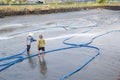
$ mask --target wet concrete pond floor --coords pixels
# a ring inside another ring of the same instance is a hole
[[[28,55],[27,56],[26,52],[21,55],[19,55],[26,59],[13,65],[8,68],[5,69],[0,72],[0,80],[60,80],[61,78],[64,80],[120,80],[120,47],[119,43],[120,39],[119,34],[120,36],[120,11],[109,10],[105,9],[94,9],[92,10],[87,10],[71,12],[61,13],[55,13],[43,15],[29,15],[21,16],[7,17],[0,19],[0,59],[4,58],[5,57],[14,55],[24,51],[26,47],[26,38],[29,32],[32,32],[35,39],[38,39],[39,34],[43,34],[44,37],[46,41],[45,50],[47,52],[44,57],[44,60],[36,56],[27,59]],[[32,43],[32,44],[30,56],[38,54],[37,53],[37,42]],[[14,59],[7,60],[3,61],[0,61],[0,65],[9,62],[16,60],[16,58]],[[65,76],[70,74],[83,66],[84,66],[83,68],[64,79]],[[99,55],[96,55],[98,51],[97,49],[91,48],[88,46],[93,46],[99,48]],[[0,66],[0,70],[1,69],[6,66]],[[93,58],[91,61],[89,59]],[[88,64],[86,63],[89,62]]]

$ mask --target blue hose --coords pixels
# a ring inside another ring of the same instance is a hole
[[[94,56],[92,57],[82,65],[77,69],[73,71],[58,79],[59,80],[63,80],[69,77],[79,71],[92,61],[94,58],[95,60],[95,56],[96,57],[100,54],[99,50],[101,50],[97,47],[93,46],[89,46],[89,43],[90,45],[93,41],[94,40],[99,37],[104,36],[102,35],[106,35],[113,32],[120,32],[120,30],[114,30],[107,32],[94,37],[88,42],[84,44],[75,44],[64,42],[70,39],[72,38],[65,39],[63,42],[64,44],[74,46],[86,47],[96,49],[98,51],[94,54],[96,55],[92,55]]]
[[[2,58],[0,58],[0,62],[1,61],[12,59],[17,57],[25,53],[27,49],[26,49],[21,52],[14,55]]]
[[[4,64],[0,65],[0,66],[4,66],[4,67],[0,69],[0,72],[8,68],[16,63],[23,61],[25,59],[23,57],[19,57],[19,58],[6,64]]]
[[[16,59],[13,61],[2,64],[0,64],[0,67],[3,67],[1,68],[0,69],[0,72],[8,68],[14,64],[22,61],[23,60],[25,59],[21,56],[21,55],[25,53],[26,51],[26,49],[21,52],[15,55],[10,56],[2,58],[0,58],[0,61],[10,60],[11,59]]]

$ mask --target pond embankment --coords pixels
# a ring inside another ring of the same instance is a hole
[[[120,10],[120,6],[85,6],[81,7],[68,7],[54,8],[49,8],[49,7],[45,9],[42,9],[38,7],[36,8],[31,9],[29,8],[24,7],[24,8],[18,10],[14,10],[9,7],[3,10],[4,9],[0,10],[0,18],[4,18],[6,16],[12,16],[23,15],[38,14],[48,14],[52,13],[65,12],[76,11],[85,10],[92,9],[101,8],[115,10]]]

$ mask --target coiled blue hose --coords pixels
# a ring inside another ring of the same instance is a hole
[[[71,72],[60,78],[59,79],[59,80],[63,80],[69,77],[79,71],[92,61],[94,58],[100,54],[99,50],[101,50],[99,48],[94,46],[90,46],[90,45],[93,41],[94,40],[97,38],[110,33],[115,32],[120,32],[120,30],[114,30],[107,32],[94,37],[88,42],[83,44],[78,44],[68,43],[67,40],[68,40],[74,37],[74,36],[71,37],[64,40],[63,43],[63,44],[70,45],[69,47],[65,47],[51,50],[47,51],[45,51],[45,54],[51,53],[52,52],[64,50],[79,47],[85,47],[97,50],[97,52],[87,61],[77,69]],[[0,58],[0,61],[8,60],[12,59],[16,59],[15,60],[4,64],[0,64],[0,67],[3,67],[0,69],[0,73],[1,72],[6,69],[15,64],[24,60],[25,59],[36,56],[39,54],[30,55],[32,56],[23,57],[22,54],[23,54],[27,51],[26,50],[25,48],[22,52],[18,53],[18,54],[3,58]],[[91,30],[92,28],[90,30],[82,32],[83,33],[85,33]],[[53,27],[51,28],[55,28],[57,27]]]

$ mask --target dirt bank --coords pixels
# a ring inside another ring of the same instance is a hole
[[[76,7],[62,8],[58,8],[52,9],[42,10],[38,8],[36,8],[32,10],[25,8],[21,10],[17,11],[12,10],[10,9],[4,10],[0,10],[0,18],[2,18],[6,16],[10,16],[23,15],[36,14],[48,14],[53,13],[64,12],[77,11],[91,9],[102,8],[114,10],[120,10],[120,6],[88,6],[90,7],[87,6],[85,7]]]

